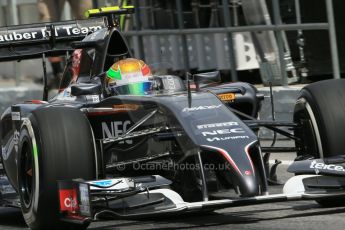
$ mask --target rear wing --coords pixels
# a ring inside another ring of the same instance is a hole
[[[131,14],[135,11],[133,6],[125,6],[121,7],[117,6],[112,7],[106,7],[98,9],[93,9],[86,11],[85,16],[90,19],[49,23],[33,24],[4,27],[0,28],[0,62],[5,61],[21,60],[25,59],[40,58],[44,54],[47,56],[57,56],[74,50],[71,43],[83,40],[86,36],[96,31],[111,27],[117,27],[117,17],[126,14]]]
[[[0,61],[7,61],[37,58],[41,57],[44,52],[48,56],[60,55],[74,50],[71,45],[73,41],[79,41],[85,38],[89,34],[107,27],[107,19],[102,17],[103,18],[93,18],[85,20],[68,21],[51,23],[31,24],[6,27],[0,28]]]

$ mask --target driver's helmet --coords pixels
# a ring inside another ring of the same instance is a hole
[[[149,67],[146,63],[141,60],[136,59],[132,58],[127,58],[114,63],[106,73],[106,78],[105,82],[108,93],[114,95],[145,95],[149,93],[152,89],[153,82],[152,80],[153,76]]]

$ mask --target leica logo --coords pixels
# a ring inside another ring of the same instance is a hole
[[[343,166],[330,164],[319,163],[314,160],[314,162],[313,160],[310,166],[311,169],[320,170],[320,169],[327,170],[342,172],[345,172],[345,168]]]

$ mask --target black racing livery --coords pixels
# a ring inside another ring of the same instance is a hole
[[[344,158],[342,154],[344,146],[341,142],[333,142],[331,149],[327,143],[329,135],[338,141],[344,129],[338,131],[338,135],[329,134],[328,125],[345,126],[343,117],[333,120],[323,110],[330,110],[337,114],[344,114],[344,108],[334,108],[326,101],[345,99],[344,92],[337,98],[331,92],[332,87],[345,88],[344,80],[312,84],[304,88],[296,104],[293,122],[257,120],[263,97],[254,86],[243,82],[220,84],[219,71],[192,75],[188,73],[186,78],[168,74],[154,76],[154,87],[151,93],[145,96],[123,95],[109,95],[105,89],[104,73],[117,60],[132,57],[131,50],[117,26],[118,15],[133,13],[133,8],[113,7],[107,10],[90,10],[90,19],[84,20],[8,27],[0,29],[0,57],[2,61],[36,58],[65,54],[69,56],[58,94],[48,100],[35,100],[12,105],[2,114],[0,127],[3,168],[10,184],[4,184],[8,192],[1,191],[3,205],[21,207],[26,223],[33,229],[44,229],[53,225],[57,228],[86,228],[91,221],[111,217],[138,217],[184,212],[211,210],[234,206],[304,199],[315,199],[320,203],[326,205],[338,202],[338,198],[344,196]],[[299,156],[289,170],[297,175],[284,184],[284,194],[268,195],[269,170],[268,165],[269,154],[262,153],[297,151]],[[265,127],[296,141],[296,148],[270,147],[261,147],[258,133],[259,127]],[[326,98],[320,97],[319,91],[323,91]],[[292,129],[292,133],[282,127]]]

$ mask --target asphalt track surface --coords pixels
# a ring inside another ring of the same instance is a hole
[[[314,230],[318,229],[325,230],[345,230],[345,207],[323,208],[313,201],[297,201],[292,202],[287,202],[222,209],[212,213],[202,214],[193,214],[178,216],[137,220],[118,220],[102,222],[95,222],[90,225],[89,229],[97,230],[104,229],[178,229],[206,229],[210,228],[217,229],[245,229],[251,230],[270,229],[274,230],[278,229],[299,230],[297,229],[310,230]],[[21,214],[20,210],[7,208],[0,208],[0,229],[27,229]],[[278,176],[280,180],[284,181],[291,177],[291,174],[286,173],[287,165],[295,156],[295,154],[283,154],[281,153],[272,155],[272,159],[278,158],[283,160],[284,165],[278,166]],[[270,186],[270,194],[280,193],[283,186]]]

